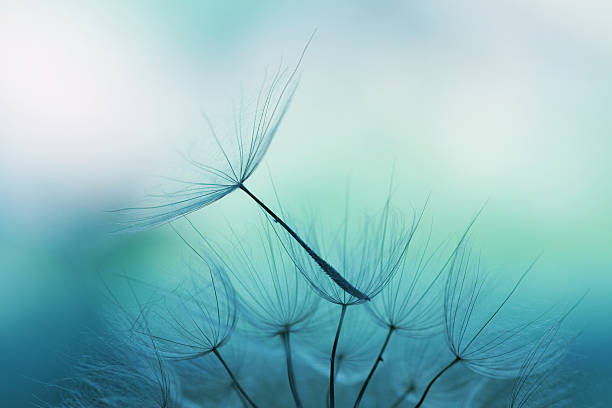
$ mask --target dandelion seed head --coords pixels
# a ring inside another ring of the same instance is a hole
[[[281,65],[270,75],[266,75],[254,101],[245,105],[243,99],[234,111],[231,120],[232,128],[220,134],[209,116],[203,115],[209,130],[207,141],[214,142],[214,148],[199,149],[203,159],[196,158],[197,154],[193,149],[182,155],[189,171],[176,172],[189,174],[184,176],[159,178],[161,182],[155,193],[151,192],[139,205],[111,211],[117,215],[118,230],[131,232],[149,229],[161,225],[198,210],[221,199],[240,187],[255,171],[263,159],[287,112],[298,85],[300,63],[309,44],[309,40],[294,68],[285,67]]]
[[[361,223],[353,223],[348,216],[348,211],[341,225],[333,225],[330,221],[322,225],[321,220],[312,220],[301,228],[303,234],[312,245],[313,249],[338,269],[345,279],[371,300],[384,289],[400,266],[420,219],[414,214],[411,224],[407,225],[402,214],[391,207],[389,201],[377,215],[365,216]],[[281,230],[276,228],[277,234],[299,270],[315,291],[325,300],[340,305],[353,305],[363,303],[366,299],[353,295],[339,286],[333,279],[321,272],[320,266]]]
[[[432,248],[431,231],[420,245],[412,244],[406,255],[402,260],[397,272],[378,297],[366,305],[368,310],[378,324],[386,328],[395,330],[399,333],[412,337],[429,337],[442,331],[442,292],[443,288],[441,276],[444,270],[444,262],[448,254],[442,250],[443,246],[439,244]]]
[[[143,335],[151,337],[164,357],[179,360],[197,358],[225,345],[233,333],[237,320],[236,299],[234,290],[223,267],[208,259],[205,263],[202,259],[197,265],[187,265],[190,274],[179,286],[169,291],[165,291],[157,301],[151,302],[139,317],[136,323],[136,330]]]
[[[251,334],[259,336],[274,336],[286,333],[295,333],[311,330],[315,324],[314,319],[320,299],[312,290],[278,240],[267,221],[262,220],[258,228],[252,228],[248,238],[234,234],[223,246],[206,241],[206,245],[213,248],[219,263],[223,263],[236,290],[241,312],[251,327]],[[245,244],[252,241],[253,245]]]
[[[466,246],[458,252],[449,267],[444,294],[445,333],[451,352],[460,359],[464,366],[482,375],[494,378],[512,378],[518,375],[528,351],[538,342],[541,335],[550,323],[550,309],[539,313],[531,313],[521,304],[513,304],[512,299],[524,279],[533,267],[533,263],[525,270],[509,289],[494,286],[490,274],[484,270],[479,257]]]

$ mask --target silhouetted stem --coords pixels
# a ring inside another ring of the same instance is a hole
[[[257,406],[251,399],[247,394],[238,381],[224,360],[221,356],[217,349],[213,349],[212,351],[222,364],[225,369],[232,380],[235,386],[245,399],[246,399],[252,408],[257,408]]]
[[[414,408],[420,408],[425,399],[430,389],[436,380],[446,371],[455,364],[460,361],[460,357],[456,357],[454,360],[445,367],[430,381],[425,390],[419,401],[415,406]]]
[[[288,380],[290,387],[297,408],[302,408],[303,406],[299,397],[292,360],[292,356],[290,338],[290,333],[286,331],[281,334],[282,341],[284,346],[286,359]]]
[[[238,397],[241,403],[241,406],[244,408],[248,408],[249,406],[248,402],[240,391],[233,382],[232,385],[232,387],[234,391]]]
[[[344,361],[341,359],[339,360],[338,360],[336,365],[335,366],[334,380],[336,378],[340,370],[342,361]],[[326,395],[326,407],[329,408],[330,406],[330,391],[329,387],[328,387]]]
[[[389,342],[391,336],[395,328],[391,326],[388,332],[384,342],[378,355],[359,393],[354,405],[354,408],[358,407],[368,385],[379,363],[383,361],[382,356]]]
[[[413,387],[412,385],[406,389],[398,398],[393,404],[391,407],[392,408],[396,408],[400,406],[401,404],[406,398],[414,389],[414,385]]]
[[[292,229],[279,217],[259,199],[255,196],[242,184],[240,184],[239,188],[252,198],[255,202],[273,218],[275,222],[279,223],[291,236],[308,254],[317,264],[338,286],[351,295],[362,300],[370,300],[368,296],[361,292],[345,279],[339,272],[323,259],[303,241],[293,229]]]
[[[330,362],[330,385],[329,389],[330,397],[330,408],[335,408],[335,394],[334,390],[335,374],[335,359],[338,342],[344,318],[346,311],[347,305],[343,304],[342,306],[341,313],[337,328],[333,345],[332,350]]]

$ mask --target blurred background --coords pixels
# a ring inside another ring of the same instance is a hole
[[[604,0],[567,1],[563,0],[380,2],[359,1],[287,3],[281,2],[167,1],[0,1],[0,293],[0,393],[11,407],[27,406],[48,391],[44,383],[64,376],[71,356],[79,347],[79,331],[95,325],[100,301],[100,276],[110,273],[155,274],[182,244],[167,227],[132,235],[109,235],[105,210],[121,207],[143,196],[152,175],[162,175],[181,163],[177,151],[186,150],[199,138],[210,137],[202,111],[221,126],[229,125],[233,107],[242,95],[254,96],[267,70],[294,64],[314,28],[318,30],[302,64],[300,87],[263,164],[247,184],[263,199],[273,203],[272,178],[287,212],[309,209],[329,215],[342,206],[349,185],[352,207],[358,211],[381,206],[394,172],[394,204],[407,211],[421,206],[431,194],[427,214],[443,237],[457,235],[486,200],[486,208],[475,227],[473,241],[491,267],[519,270],[544,253],[522,290],[525,300],[574,299],[590,288],[586,301],[576,310],[574,324],[582,331],[573,348],[594,395],[603,402],[609,399],[612,374],[611,325],[612,297],[612,135],[612,4]],[[236,193],[194,215],[193,220],[209,235],[248,223],[259,212],[253,204]]]

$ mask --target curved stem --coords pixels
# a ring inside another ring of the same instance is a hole
[[[346,304],[342,304],[342,308],[340,317],[337,328],[333,345],[332,350],[330,362],[330,385],[329,390],[330,408],[335,408],[335,392],[334,388],[335,376],[335,359],[337,348],[339,338],[347,306]]]
[[[243,184],[239,184],[239,188],[243,191],[250,197],[267,213],[290,234],[293,239],[298,243],[327,275],[341,288],[349,294],[359,299],[369,301],[369,297],[357,289],[350,283],[333,267],[322,258],[303,241],[296,232],[292,229],[268,207],[247,189]]]
[[[281,338],[283,342],[285,353],[287,368],[287,372],[289,384],[295,403],[297,408],[302,408],[303,406],[299,397],[295,376],[292,359],[291,345],[290,340],[290,332],[286,331],[281,334]]]
[[[248,402],[252,408],[257,408],[257,406],[251,399],[247,394],[238,381],[222,357],[217,349],[212,349],[214,354],[222,364],[225,369],[232,380],[234,385],[237,389]]]
[[[419,401],[415,406],[414,408],[420,408],[423,403],[430,389],[434,383],[442,374],[459,361],[460,361],[460,357],[456,357],[454,360],[445,367],[430,381],[425,390]]]
[[[392,326],[390,326],[387,335],[379,353],[362,387],[361,388],[357,398],[354,405],[354,408],[358,407],[368,385],[379,363],[383,361],[382,356],[389,342],[391,336],[395,328]]]

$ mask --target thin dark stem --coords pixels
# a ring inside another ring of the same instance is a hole
[[[446,371],[455,364],[460,361],[460,357],[456,357],[456,358],[439,372],[429,383],[419,401],[415,406],[414,408],[420,408],[423,403],[430,389],[436,380]]]
[[[214,354],[222,364],[225,369],[232,380],[235,386],[242,395],[248,402],[252,408],[257,408],[257,406],[251,399],[247,394],[238,381],[228,366],[225,361],[221,356],[218,350],[216,348],[212,350]]]
[[[390,325],[387,335],[379,353],[359,393],[354,405],[354,408],[358,407],[369,383],[379,363],[383,361],[382,357],[384,352],[395,329],[396,328]]]
[[[391,408],[395,408],[399,407],[409,394],[413,391],[414,391],[414,387],[415,386],[411,385],[401,394],[393,404],[391,407]]]
[[[334,390],[335,374],[335,359],[337,348],[339,338],[344,318],[346,311],[347,305],[343,304],[340,317],[337,328],[333,345],[332,350],[330,362],[330,383],[329,392],[330,408],[335,408],[335,394]]]
[[[286,331],[281,334],[281,338],[284,346],[286,359],[288,380],[293,397],[297,408],[301,408],[303,407],[298,393],[293,364],[292,360],[292,356],[290,338],[290,332]]]
[[[248,408],[249,406],[248,402],[247,401],[244,397],[243,395],[236,386],[235,384],[232,384],[232,387],[234,391],[240,400],[242,408]]]
[[[341,357],[339,357],[338,361],[337,359],[337,364],[335,365],[335,369],[334,378],[336,378],[340,370],[342,361],[343,361]],[[330,406],[330,390],[328,386],[326,396],[326,407],[329,408]]]
[[[323,259],[302,240],[296,232],[292,229],[266,205],[254,195],[242,184],[240,184],[239,188],[255,201],[262,209],[272,217],[274,221],[280,224],[291,236],[308,254],[317,264],[337,285],[349,294],[359,299],[369,301],[369,297],[357,289],[350,283],[333,267]]]

